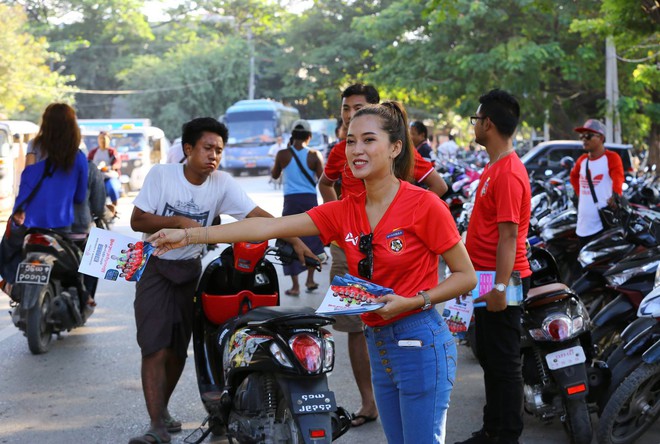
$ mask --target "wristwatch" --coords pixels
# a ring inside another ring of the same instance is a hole
[[[429,294],[425,291],[419,291],[418,294],[422,296],[424,300],[424,304],[421,308],[422,311],[425,311],[431,308],[432,306],[431,300]]]
[[[507,287],[508,286],[502,283],[496,283],[493,288],[497,291],[501,293],[505,292]]]

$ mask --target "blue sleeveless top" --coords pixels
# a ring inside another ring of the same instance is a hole
[[[283,191],[284,195],[308,193],[316,194],[316,186],[311,184],[302,172],[296,160],[292,158],[287,166],[283,170]],[[299,150],[292,147],[293,153],[300,161],[301,165],[312,179],[316,179],[316,174],[307,164],[307,158],[310,151],[309,149],[305,147]]]

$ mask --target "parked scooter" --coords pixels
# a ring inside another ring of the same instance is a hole
[[[533,272],[531,287],[523,304],[522,326],[523,330],[522,344],[525,411],[547,422],[558,416],[564,424],[572,444],[590,444],[593,432],[589,404],[592,400],[592,395],[606,387],[607,373],[603,364],[593,360],[590,332],[590,319],[586,308],[578,296],[559,280],[559,271],[554,257],[546,250],[534,247],[531,254],[530,263]]]
[[[622,332],[623,343],[607,362],[612,368],[612,379],[608,396],[601,401],[602,410],[597,435],[598,444],[628,444],[633,442],[644,434],[660,417],[660,286],[644,298],[637,313],[639,318]]]
[[[93,307],[87,304],[88,295],[83,284],[83,276],[77,272],[83,252],[74,242],[62,234],[51,230],[36,228],[31,228],[27,232],[24,242],[22,262],[19,264],[15,283],[11,294],[12,300],[12,321],[27,337],[29,348],[34,355],[47,352],[53,335],[82,326],[93,312]]]
[[[196,292],[193,343],[198,385],[203,404],[208,413],[208,428],[197,442],[201,442],[208,434],[225,435],[242,443],[329,443],[350,429],[350,414],[336,404],[334,393],[328,389],[327,375],[334,367],[334,340],[330,331],[324,328],[334,322],[334,318],[318,315],[309,307],[279,307],[279,290],[277,274],[273,265],[265,256],[273,255],[287,262],[296,256],[288,243],[269,248],[267,243],[237,243],[227,249],[206,267]]]

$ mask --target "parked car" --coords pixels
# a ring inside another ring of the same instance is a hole
[[[560,161],[563,157],[568,156],[576,160],[585,152],[583,148],[582,142],[569,140],[555,140],[541,143],[522,156],[521,159],[527,170],[531,175],[534,171],[536,177],[545,175],[548,170],[552,172],[552,175],[556,174],[561,170]],[[605,143],[605,147],[609,150],[616,152],[621,156],[625,173],[629,173],[633,172],[632,153],[633,148],[632,145],[628,145]]]

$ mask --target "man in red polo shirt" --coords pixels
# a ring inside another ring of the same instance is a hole
[[[349,358],[361,397],[361,407],[354,414],[352,425],[356,427],[375,420],[378,415],[371,382],[371,373],[366,341],[363,334],[363,325],[359,316],[336,316],[337,321],[333,326],[336,330],[348,333]],[[346,141],[342,140],[332,148],[319,183],[319,190],[324,202],[336,201],[338,197],[333,185],[341,178],[341,196],[356,195],[363,193],[365,189],[363,181],[354,177],[347,163],[346,156]],[[354,84],[342,91],[342,106],[341,113],[343,124],[346,128],[354,114],[360,109],[370,104],[378,104],[380,100],[379,93],[372,85]],[[449,189],[441,176],[436,172],[431,163],[424,160],[415,149],[414,180],[427,186],[429,190],[441,197]],[[337,275],[345,275],[348,271],[346,257],[342,249],[333,243],[331,247],[332,264],[330,271],[330,281]]]
[[[528,291],[531,272],[526,255],[526,244],[531,208],[531,193],[527,171],[513,149],[513,136],[519,120],[520,110],[517,99],[502,90],[493,90],[479,98],[480,105],[475,115],[470,118],[474,129],[476,142],[485,146],[490,159],[481,176],[467,233],[466,246],[476,271],[495,271],[495,287],[474,302],[486,302],[486,307],[475,308],[476,343],[478,359],[484,371],[486,398],[482,428],[460,444],[517,444],[523,428],[523,389],[522,366],[520,354],[520,323],[522,312],[521,306],[507,306],[506,289],[513,271],[518,271],[523,282],[523,297]]]

